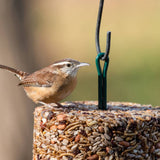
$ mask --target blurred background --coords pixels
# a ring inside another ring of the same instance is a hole
[[[80,70],[78,76],[78,84],[74,92],[66,100],[72,101],[79,100],[97,100],[97,74],[95,64],[96,49],[95,48],[95,30],[98,8],[99,4],[99,0],[86,1],[86,0],[23,0],[0,0],[0,63],[17,68],[30,73],[36,70],[44,67],[58,60],[65,58],[72,58],[81,61],[91,63],[90,67],[85,67]],[[108,73],[108,101],[126,101],[144,104],[160,105],[160,62],[160,21],[159,17],[160,13],[160,1],[156,0],[136,0],[132,1],[124,0],[105,0],[104,9],[101,27],[100,42],[102,50],[105,51],[106,37],[106,33],[109,29],[112,33],[110,57],[110,61]],[[27,98],[22,88],[17,86],[18,80],[10,73],[0,70],[0,102],[1,106],[0,119],[1,126],[0,135],[0,151],[1,159],[10,160],[32,160],[32,141],[33,113],[35,105],[31,100]]]

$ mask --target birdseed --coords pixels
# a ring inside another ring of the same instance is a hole
[[[70,103],[66,102],[62,104],[64,107],[64,111],[60,111],[49,108],[43,106],[35,108],[34,117],[33,146],[33,160],[128,160],[144,160],[142,159],[151,160],[156,160],[160,159],[160,107],[154,107],[154,108],[150,105],[143,105],[132,103],[109,102],[107,111],[98,110],[97,102],[93,101],[88,101],[86,102],[76,102]]]

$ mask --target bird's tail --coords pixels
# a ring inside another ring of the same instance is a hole
[[[20,71],[18,70],[7,66],[3,65],[0,64],[0,69],[4,69],[15,74],[20,80],[24,77],[30,74],[27,73],[22,71]]]

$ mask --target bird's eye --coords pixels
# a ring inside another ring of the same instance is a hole
[[[71,66],[70,62],[68,65],[67,63],[67,67],[71,67]]]

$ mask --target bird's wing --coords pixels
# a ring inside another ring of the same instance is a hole
[[[31,74],[23,79],[19,84],[19,85],[23,85],[25,87],[33,86],[34,87],[51,87],[56,79],[56,77],[59,75],[54,75],[56,74],[49,71],[42,70],[41,72],[35,72],[32,74]]]

